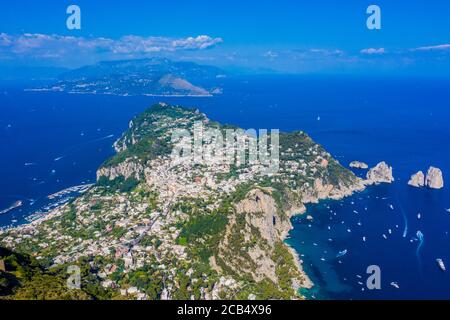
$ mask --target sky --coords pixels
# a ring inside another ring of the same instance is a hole
[[[450,2],[446,0],[413,1],[399,0],[348,0],[344,1],[328,0],[246,0],[210,1],[198,0],[94,0],[28,0],[2,1],[0,16],[0,66],[49,66],[73,68],[103,60],[140,58],[150,56],[164,56],[177,60],[186,60],[249,72],[320,73],[389,73],[450,74]],[[366,25],[368,5],[377,4],[381,10],[381,30],[369,30]],[[81,12],[81,30],[69,30],[66,25],[68,5],[79,5]]]

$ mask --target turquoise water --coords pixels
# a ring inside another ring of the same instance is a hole
[[[304,215],[293,218],[294,229],[288,242],[302,255],[306,270],[316,285],[313,291],[308,293],[310,297],[328,299],[347,299],[450,298],[450,276],[438,268],[435,258],[441,258],[450,268],[450,214],[444,210],[450,207],[450,193],[447,187],[442,190],[415,189],[406,185],[409,176],[419,170],[425,171],[431,164],[443,169],[445,182],[450,181],[450,102],[449,79],[369,79],[278,76],[264,77],[230,78],[222,96],[211,98],[173,98],[123,97],[23,92],[20,86],[3,86],[0,97],[0,172],[0,208],[7,207],[16,200],[24,200],[24,206],[0,216],[0,225],[22,224],[25,217],[48,203],[47,195],[73,185],[95,181],[95,169],[113,153],[111,144],[126,128],[130,119],[153,103],[163,101],[198,107],[212,119],[246,128],[276,128],[286,131],[303,129],[327,149],[345,166],[352,160],[365,161],[371,166],[382,160],[393,166],[396,180],[392,185],[379,185],[341,201],[326,201],[308,207],[308,213],[314,217],[313,222],[307,222]],[[367,277],[366,268],[370,265],[378,265],[381,270],[381,290],[368,290],[364,285]],[[418,251],[417,230],[423,233],[423,242]],[[337,253],[345,249],[348,253],[337,260]],[[397,283],[399,288],[392,287],[391,282]],[[364,171],[354,171],[362,176]]]

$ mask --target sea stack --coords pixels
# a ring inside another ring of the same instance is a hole
[[[410,180],[408,181],[408,185],[415,187],[419,187],[418,188],[426,186],[425,185],[425,176],[423,172],[421,171],[419,171],[411,176]]]
[[[427,187],[434,189],[440,189],[444,187],[444,184],[442,172],[439,168],[436,168],[431,166],[428,170],[426,177],[425,183]]]
[[[388,166],[384,161],[379,163],[374,167],[369,170],[366,176],[368,185],[369,184],[390,183],[394,182],[394,178],[392,172],[392,167]]]
[[[353,161],[348,165],[352,168],[364,169],[368,169],[368,165],[366,163],[358,161]]]

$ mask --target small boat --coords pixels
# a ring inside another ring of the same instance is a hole
[[[347,252],[347,249],[346,249],[339,251],[337,255],[335,256],[338,258],[343,256],[347,254],[348,250]]]
[[[358,214],[359,212],[357,210],[353,210],[353,213]]]
[[[366,237],[364,235],[362,239],[363,239],[363,242],[366,242]]]
[[[394,206],[391,204],[390,203],[389,208],[392,210],[394,210]]]
[[[437,261],[438,265],[442,271],[446,271],[446,268],[442,259],[438,258],[437,260],[436,258],[436,263]]]
[[[358,222],[357,225],[360,226],[363,224],[360,222]]]
[[[325,257],[324,259],[323,257],[319,260],[324,261],[325,261]]]
[[[421,214],[419,212],[417,215],[417,219],[421,219]]]
[[[351,233],[351,229],[347,229],[347,232],[350,233]]]
[[[446,210],[449,214],[450,212],[450,208],[447,208]]]
[[[395,288],[399,289],[399,285],[395,282],[392,282],[389,284]]]
[[[390,229],[388,229],[388,233],[391,234],[392,234],[392,230]]]
[[[382,235],[384,239],[387,239],[387,236],[384,234]]]

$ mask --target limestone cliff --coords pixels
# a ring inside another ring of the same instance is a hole
[[[413,174],[408,182],[408,185],[415,187],[421,187],[425,186],[425,176],[423,172],[421,171],[416,172],[418,173]]]
[[[442,171],[438,168],[432,167],[430,167],[427,172],[426,179],[425,183],[427,187],[434,189],[440,189],[444,187],[444,183]]]
[[[367,180],[367,184],[391,183],[395,180],[394,179],[392,171],[392,168],[383,161],[383,162],[378,163],[375,167],[370,169],[366,176]]]

